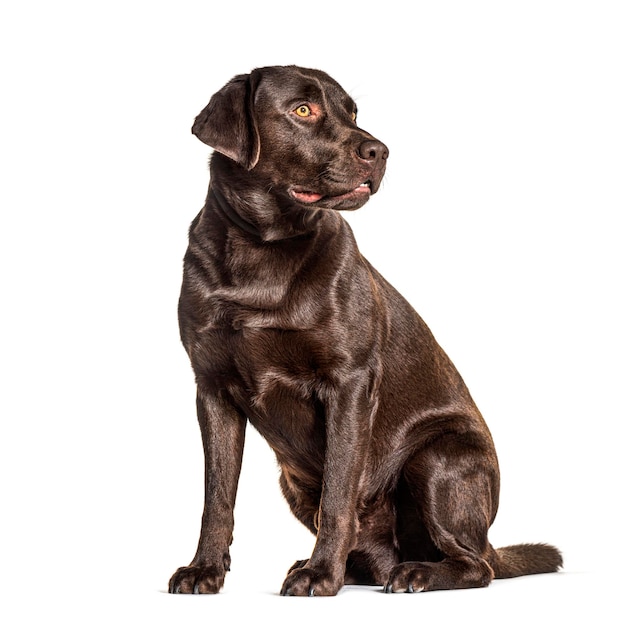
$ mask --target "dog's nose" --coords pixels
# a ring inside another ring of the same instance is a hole
[[[376,140],[366,140],[359,146],[358,153],[362,159],[375,162],[382,160],[382,161],[386,160],[389,154],[388,148],[381,142]]]

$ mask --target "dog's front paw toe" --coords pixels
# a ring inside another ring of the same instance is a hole
[[[189,566],[179,568],[174,574],[170,580],[169,585],[169,593],[178,594],[214,594],[219,592],[224,583],[225,569],[219,569],[214,566]]]

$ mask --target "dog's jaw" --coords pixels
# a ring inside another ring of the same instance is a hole
[[[353,210],[359,208],[367,202],[373,192],[370,180],[360,183],[357,187],[346,192],[335,195],[327,195],[298,186],[293,186],[289,188],[288,192],[291,198],[301,205],[318,208],[328,208],[340,210]]]

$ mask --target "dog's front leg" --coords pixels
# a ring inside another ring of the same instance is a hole
[[[341,391],[332,393],[325,402],[326,414],[326,447],[321,498],[317,524],[318,528],[316,544],[309,560],[299,567],[294,566],[286,578],[281,591],[281,595],[316,596],[331,596],[336,594],[343,585],[347,558],[355,543],[358,522],[356,511],[359,481],[361,477],[369,432],[372,407],[364,383],[353,379]]]
[[[230,565],[229,547],[231,543],[234,522],[233,512],[242,459],[246,421],[228,402],[208,393],[197,392],[197,410],[205,454],[205,499],[200,538],[196,555],[189,566],[179,568],[172,577],[169,584],[169,593],[216,593],[222,588],[225,575]]]

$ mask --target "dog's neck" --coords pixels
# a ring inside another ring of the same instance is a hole
[[[314,209],[297,206],[289,199],[273,192],[271,181],[260,176],[255,170],[249,171],[220,153],[214,152],[210,161],[210,174],[211,178],[207,203],[213,206],[227,224],[247,234],[251,241],[274,242],[310,235],[326,221],[335,222],[339,216],[322,209]]]
[[[242,217],[230,204],[222,194],[221,192],[211,185],[209,189],[209,200],[212,196],[214,200],[214,205],[218,207],[223,216],[234,225],[255,237],[261,239],[262,235],[261,231],[254,225]]]

